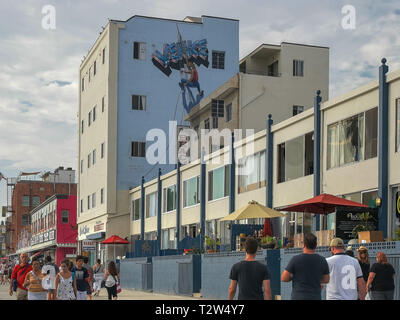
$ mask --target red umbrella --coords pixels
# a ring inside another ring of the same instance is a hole
[[[115,259],[115,244],[129,244],[130,242],[116,235],[114,235],[99,243],[104,244],[114,244],[114,261]]]
[[[291,205],[281,209],[281,211],[305,212],[309,213],[320,214],[328,214],[334,212],[338,206],[355,207],[367,207],[369,206],[356,202],[352,201],[339,197],[334,196],[329,194],[322,194],[307,200]]]

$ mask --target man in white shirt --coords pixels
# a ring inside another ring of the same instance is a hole
[[[330,274],[330,280],[326,288],[326,299],[329,300],[358,300],[356,299],[364,300],[366,295],[365,286],[365,282],[363,278],[363,274],[360,266],[358,260],[345,254],[344,251],[344,244],[343,240],[339,238],[334,238],[329,245],[333,256],[326,259],[328,263]]]

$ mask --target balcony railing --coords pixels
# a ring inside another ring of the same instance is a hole
[[[277,77],[281,77],[281,73],[274,72],[270,72],[262,70],[251,70],[247,69],[242,73],[249,74],[260,75],[264,76]]]

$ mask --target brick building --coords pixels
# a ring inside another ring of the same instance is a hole
[[[55,194],[76,195],[77,190],[77,186],[75,182],[75,171],[70,168],[64,169],[63,167],[59,167],[54,173],[47,173],[42,176],[42,180],[22,180],[21,178],[17,179],[17,182],[14,187],[12,195],[12,215],[10,224],[7,227],[7,232],[9,232],[9,236],[7,240],[7,251],[9,255],[15,254],[20,235],[32,232],[31,231],[30,211],[40,204],[42,203]],[[67,170],[70,174],[66,180],[64,174]],[[58,179],[51,178],[55,176],[60,178]]]

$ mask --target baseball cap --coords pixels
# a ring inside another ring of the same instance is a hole
[[[361,246],[356,250],[359,251],[368,251],[366,247],[362,246]]]
[[[346,251],[352,251],[353,250],[351,246],[348,246],[346,249]]]
[[[331,241],[330,246],[331,247],[343,247],[344,249],[344,243],[342,239],[340,238],[335,238]]]

